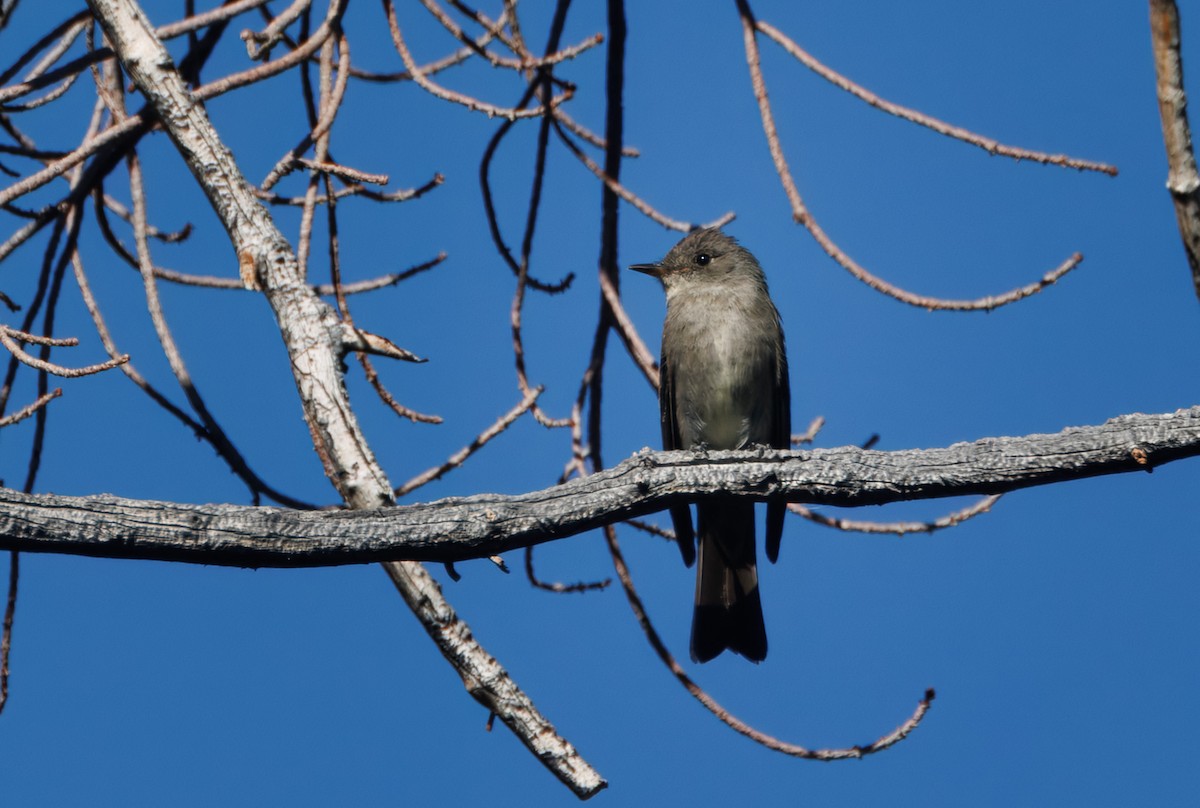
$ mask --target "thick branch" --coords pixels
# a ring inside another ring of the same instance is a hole
[[[1192,274],[1196,293],[1200,297],[1200,176],[1194,155],[1187,113],[1187,101],[1184,89],[1179,12],[1174,0],[1151,0],[1150,11],[1152,42],[1157,80],[1157,90],[1163,134],[1169,168],[1167,186],[1173,197],[1179,228]]]
[[[307,284],[295,252],[256,197],[196,96],[192,94],[135,0],[88,0],[113,49],[183,157],[229,235],[245,286],[262,289],[275,313],[316,451],[327,475],[347,505],[356,509],[373,509],[393,503],[391,486],[371,451],[354,415],[341,371],[344,350],[342,322]],[[606,785],[603,779],[545,719],[455,613],[428,572],[417,563],[386,563],[385,570],[444,657],[451,663],[472,695],[503,721],[544,765],[581,797],[590,796]],[[332,0],[325,25],[336,29],[343,4]]]
[[[1148,471],[1165,463],[1200,454],[1200,406],[1170,414],[1120,416],[1098,426],[1070,428],[1056,434],[992,438],[935,449],[882,452],[849,447],[808,451],[642,452],[611,469],[539,491],[513,496],[486,494],[376,510],[308,512],[224,505],[193,506],[103,496],[79,498],[24,494],[0,488],[0,549],[181,561],[216,565],[290,567],[336,565],[395,559],[449,561],[483,557],[572,535],[609,523],[661,510],[673,502],[716,493],[762,500],[774,496],[811,504],[857,506],[972,494],[995,494],[1038,485],[1129,471]]]

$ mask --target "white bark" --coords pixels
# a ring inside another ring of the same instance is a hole
[[[327,475],[349,507],[356,509],[376,508],[392,504],[391,488],[356,421],[342,377],[341,360],[346,350],[341,325],[334,311],[307,286],[292,248],[252,191],[197,99],[190,94],[141,8],[132,0],[88,0],[110,44],[140,91],[145,95],[229,234],[243,282],[250,288],[262,288],[274,312],[288,352],[303,412]],[[502,719],[551,771],[580,796],[589,796],[605,786],[605,782],[546,721],[493,657],[481,647],[424,568],[413,562],[386,563],[385,569],[431,637],[477,699]],[[331,21],[340,13],[340,3],[330,4]]]

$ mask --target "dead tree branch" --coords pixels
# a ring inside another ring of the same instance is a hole
[[[359,428],[341,373],[342,333],[336,313],[307,286],[295,253],[255,195],[195,95],[190,92],[142,10],[131,0],[89,0],[89,5],[124,67],[154,110],[229,234],[245,285],[261,287],[274,312],[287,349],[304,414],[327,476],[349,507],[356,509],[374,509],[392,504],[392,490]],[[604,787],[605,781],[541,715],[495,659],[485,651],[442,594],[436,582],[419,563],[395,562],[384,566],[402,596],[477,701],[503,720],[544,765],[579,796],[587,796]],[[342,6],[334,1],[322,27],[337,28]]]
[[[291,511],[274,508],[221,505],[189,505],[124,499],[107,495],[82,498],[26,494],[0,488],[0,549],[163,560],[246,567],[314,567],[402,559],[445,562],[484,557],[577,534],[605,525],[661,510],[674,503],[712,494],[851,507],[974,494],[990,495],[1029,487],[1123,472],[1146,471],[1172,461],[1200,455],[1200,406],[1171,413],[1123,415],[1100,425],[1069,428],[1054,434],[991,438],[939,448],[884,452],[848,447],[803,451],[642,452],[607,470],[538,491],[513,496],[485,494],[405,506],[353,511]]]
[[[1157,81],[1157,94],[1169,169],[1167,185],[1173,200],[1180,232],[1192,274],[1196,293],[1200,298],[1200,175],[1194,155],[1187,113],[1187,100],[1183,84],[1183,68],[1181,54],[1181,38],[1178,8],[1174,0],[1150,0],[1150,13],[1152,41]]]

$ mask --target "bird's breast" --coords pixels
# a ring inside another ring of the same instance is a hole
[[[664,363],[670,363],[674,378],[676,415],[683,447],[704,445],[712,449],[737,449],[749,444],[770,442],[771,399],[780,341],[777,318],[769,299],[718,291],[710,294],[703,292],[670,299],[664,331]]]

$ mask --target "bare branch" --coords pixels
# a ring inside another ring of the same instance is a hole
[[[977,515],[988,512],[999,499],[1001,495],[993,495],[983,498],[972,505],[928,522],[903,521],[890,523],[836,518],[823,515],[797,503],[789,503],[789,510],[817,524],[845,531],[873,534],[889,534],[903,536],[910,533],[930,533],[960,524]]]
[[[166,243],[177,243],[187,240],[193,232],[193,224],[185,223],[183,227],[175,231],[164,231],[147,223],[147,236]],[[123,220],[132,224],[132,213],[119,201],[105,193],[101,195],[102,205],[97,205],[97,211],[104,209],[110,210]]]
[[[387,202],[403,202],[418,198],[444,182],[444,177],[440,174],[436,174],[433,178],[422,186],[390,192],[373,191],[358,183],[352,183],[345,187],[334,192],[333,196],[335,200],[350,196],[361,196],[374,201]],[[271,204],[301,206],[306,204],[307,197],[287,197],[254,188],[255,196]],[[328,204],[330,196],[317,194],[313,199],[314,204]]]
[[[0,324],[0,333],[5,333],[17,341],[27,343],[57,347],[75,347],[80,343],[76,337],[58,338],[36,335]]]
[[[103,362],[79,368],[69,368],[34,357],[20,348],[18,341],[30,342],[47,346],[55,345],[66,346],[76,345],[79,341],[73,338],[59,339],[40,337],[0,324],[0,344],[21,362],[33,368],[65,378],[76,378],[105,371],[129,361],[129,355],[122,355]]]
[[[402,271],[375,278],[349,283],[342,286],[342,293],[348,295],[372,291],[394,285],[431,269],[443,262],[447,258],[447,254],[443,251],[433,258]],[[313,286],[314,290],[318,295],[330,295],[335,292],[330,284]]]
[[[793,446],[799,446],[813,442],[816,436],[824,426],[825,420],[823,416],[816,416],[810,423],[805,432],[791,437],[791,442]]]
[[[296,162],[300,165],[313,171],[329,174],[351,183],[366,183],[380,185],[386,185],[390,179],[387,174],[375,174],[330,162],[319,162],[305,158],[297,157]]]
[[[451,470],[460,466],[473,454],[502,432],[533,406],[543,389],[539,387],[532,390],[515,406],[482,432],[469,444],[458,451],[442,464],[427,470],[395,489],[395,496],[399,498],[422,486],[443,476]]]
[[[399,272],[342,285],[343,294],[349,295],[365,293],[392,286],[435,267],[447,258],[447,254],[443,252],[431,259]],[[154,277],[174,283],[199,287],[243,291],[247,291],[241,280],[224,277],[195,275],[157,266],[153,270]],[[335,294],[331,284],[318,284],[311,287],[316,294],[324,296]]]
[[[247,30],[242,32],[242,38],[245,42],[248,56],[253,60],[264,60],[268,58],[274,45],[282,40],[284,30],[302,14],[311,4],[311,0],[293,0],[292,4],[286,9],[275,17],[263,31],[255,32]]]
[[[95,297],[92,292],[80,255],[77,250],[72,257],[74,275],[85,306],[90,314],[97,332],[109,356],[114,358],[120,354]],[[210,437],[205,427],[173,403],[143,377],[130,361],[120,366],[122,373],[157,404],[178,419],[192,430],[194,434],[206,440]],[[238,466],[231,462],[231,469],[238,474]],[[254,491],[253,481],[246,479],[248,483]],[[214,445],[220,452],[220,446]]]
[[[49,48],[59,48],[63,41],[69,38],[72,43],[82,28],[90,23],[90,14],[85,11],[81,11],[65,20],[48,33],[42,37],[20,56],[16,60],[13,64],[0,73],[0,84],[9,80],[19,72],[21,68],[33,60],[37,54]]]
[[[419,67],[417,72],[425,76],[434,75],[446,69],[462,63],[479,52],[498,36],[507,22],[507,11],[504,11],[494,25],[489,27],[469,45],[459,49],[453,53]],[[351,77],[373,82],[395,82],[412,80],[413,74],[408,71],[381,73],[371,72],[351,67]]]
[[[1193,278],[1196,294],[1200,298],[1200,175],[1193,151],[1187,112],[1187,98],[1184,90],[1179,13],[1174,0],[1150,0],[1150,18],[1160,115],[1169,168],[1167,186],[1173,198],[1180,232]]]
[[[439,424],[443,422],[442,417],[418,412],[400,403],[384,386],[368,356],[363,353],[357,353],[356,357],[363,369],[366,378],[382,401],[394,411],[398,416],[403,417],[415,422],[434,424]]]
[[[587,799],[606,787],[607,783],[599,775],[536,709],[500,664],[494,659],[486,666],[480,665],[478,640],[473,637],[467,624],[457,616],[436,583],[421,564],[393,563],[384,565],[405,601],[418,617],[432,640],[461,677],[466,691],[494,717],[499,717],[534,755],[545,766],[581,799]]]
[[[450,34],[469,47],[496,67],[505,67],[515,70],[528,70],[538,67],[551,66],[576,57],[582,52],[603,43],[603,34],[596,33],[577,44],[537,59],[526,53],[522,53],[522,58],[517,59],[500,56],[483,48],[476,48],[475,44],[455,22],[432,0],[421,0],[422,3]],[[496,25],[478,13],[478,21],[484,24],[487,30],[503,40],[507,39]],[[519,53],[519,44],[505,42]]]
[[[557,594],[571,594],[602,590],[608,588],[612,582],[610,578],[592,581],[580,581],[568,584],[557,581],[544,581],[536,573],[533,562],[535,548],[527,547],[524,551],[524,566],[526,574],[526,578],[533,587]]]
[[[393,504],[392,492],[358,425],[342,378],[340,327],[336,314],[305,284],[295,253],[258,200],[197,99],[188,90],[140,8],[130,0],[89,0],[89,4],[130,76],[154,109],[230,236],[245,281],[261,286],[277,318],[314,445],[329,479],[351,509],[375,509]],[[445,658],[453,665],[473,696],[495,713],[553,774],[580,796],[592,795],[606,784],[540,714],[454,612],[427,571],[415,562],[390,562],[384,568]],[[333,0],[324,28],[341,12],[337,0]]]
[[[236,2],[226,2],[219,6],[208,11],[188,17],[180,21],[162,26],[156,29],[156,35],[163,40],[171,39],[232,18],[255,8],[266,5],[271,0],[236,0]]]
[[[981,148],[991,154],[1022,160],[1086,171],[1092,171],[1116,176],[1119,170],[1113,165],[1075,158],[1062,154],[1050,154],[1002,144],[995,140],[947,123],[913,109],[883,99],[823,64],[775,27],[760,20],[755,20],[755,27],[784,48],[790,54],[815,73],[840,88],[882,111],[928,128],[936,132]]]
[[[575,120],[560,106],[553,110],[554,119],[582,139],[594,146],[603,149],[607,147],[603,138],[591,131]],[[640,150],[632,146],[624,145],[621,150],[622,157],[636,158],[641,156]]]
[[[0,190],[0,205],[6,204],[42,186],[59,177],[94,154],[127,136],[144,123],[139,116],[131,116],[120,123],[108,128],[93,137],[86,138],[81,146],[66,156],[50,164],[20,181]],[[31,229],[30,224],[24,229]]]
[[[0,417],[0,427],[8,426],[16,423],[30,416],[47,405],[50,401],[62,395],[62,388],[57,388],[45,394],[40,396],[28,405],[18,411],[6,416]]]
[[[631,607],[648,640],[658,656],[684,688],[716,717],[732,729],[769,749],[798,758],[825,761],[860,758],[886,749],[903,739],[917,727],[928,710],[934,697],[933,689],[927,690],[912,715],[894,730],[868,745],[843,748],[813,749],[783,741],[758,730],[731,714],[689,676],[670,652],[650,621],[644,605],[637,593],[616,537],[615,529],[610,525],[605,527],[605,534],[618,575]]]
[[[396,345],[387,338],[366,331],[353,326],[348,323],[343,323],[342,330],[342,343],[345,350],[350,351],[359,351],[410,362],[421,363],[426,360],[407,350]]]
[[[299,157],[312,145],[324,137],[332,126],[334,119],[344,97],[349,77],[349,51],[347,41],[343,34],[338,37],[339,51],[339,66],[336,85],[327,93],[327,88],[322,86],[322,113],[312,128],[290,152],[282,158],[268,174],[261,185],[262,191],[267,191],[298,164],[306,164]],[[326,77],[331,69],[331,55],[328,51],[333,40],[328,40],[323,47],[321,62],[322,68],[322,76]],[[312,168],[322,164],[321,170],[330,170],[323,166],[325,160],[321,160],[316,164],[307,160],[307,165]],[[369,181],[374,181],[378,184],[386,184],[387,180],[386,175],[381,181],[373,175]],[[315,184],[310,183],[310,197],[314,195]],[[363,181],[360,177],[369,175],[361,175],[356,181]],[[306,212],[312,203],[306,204]]]
[[[0,104],[76,74],[91,65],[112,57],[114,52],[108,48],[97,48],[65,65],[42,75],[29,77],[25,81],[0,89]],[[238,2],[229,2],[211,10],[158,28],[155,33],[162,40],[169,40],[230,19],[256,7],[264,5],[271,0],[238,0]],[[82,12],[61,25],[53,32],[41,40],[21,59],[0,76],[0,83],[6,81],[37,52],[46,47],[50,40],[61,35],[78,20],[82,19],[90,26],[90,12]]]
[[[702,225],[673,219],[660,212],[610,176],[578,147],[555,119],[555,128],[561,140],[579,161],[614,193],[630,204],[653,221],[668,229],[686,233]],[[711,223],[703,226],[714,227],[723,226],[734,218],[733,212],[728,212]]]
[[[485,557],[561,538],[661,510],[672,504],[715,494],[851,507],[976,494],[988,495],[1108,474],[1150,471],[1169,462],[1200,455],[1200,410],[1200,406],[1171,413],[1124,415],[1095,426],[1068,428],[1058,433],[984,439],[943,448],[886,452],[847,447],[803,451],[641,452],[612,468],[543,490],[517,495],[482,494],[418,504],[358,511],[291,511],[273,508],[220,505],[190,505],[122,499],[106,495],[82,498],[24,494],[0,488],[0,549],[178,561],[229,566],[276,567],[328,566],[399,558],[443,562]]]
[[[85,138],[83,144],[71,153],[9,187],[0,190],[0,205],[4,205],[45,185],[93,155],[114,145],[147,125],[141,114],[129,116],[118,124],[109,127],[97,135]],[[192,96],[198,100],[208,100],[235,89],[285,71],[307,58],[322,45],[331,32],[328,18],[308,40],[295,50],[280,58],[262,66],[231,75],[197,88]],[[17,235],[0,247],[0,258],[44,224],[44,218],[23,228],[18,239]],[[340,12],[339,0],[334,0],[330,9],[330,17]],[[45,218],[53,218],[55,211],[51,208],[45,211]],[[7,91],[0,91],[1,101]]]
[[[599,281],[602,294],[612,312],[616,329],[631,358],[655,391],[659,389],[659,371],[657,363],[622,306],[618,290],[614,286],[610,278],[604,273],[599,273]]]
[[[519,262],[514,258],[501,233],[490,177],[491,164],[501,143],[514,126],[515,121],[507,120],[500,125],[490,139],[481,159],[479,174],[489,231],[498,253],[504,262],[518,278],[518,292],[523,295],[525,286],[550,294],[558,294],[568,289],[576,276],[570,271],[560,282],[552,284],[542,281],[530,275],[527,261]],[[537,88],[535,83],[526,89],[517,105],[521,109],[531,101]],[[544,165],[545,151],[543,144],[545,131],[543,126],[539,131],[538,165]],[[535,169],[534,188],[542,181],[542,175]],[[530,213],[535,212],[534,199],[536,195],[531,195]],[[531,217],[527,215],[527,234],[523,242],[529,244],[528,225]]]
[[[564,93],[550,100],[547,106],[525,109],[496,106],[478,99],[455,92],[433,82],[417,66],[406,44],[397,20],[392,0],[383,0],[394,45],[406,68],[416,83],[431,94],[439,98],[466,106],[469,110],[482,112],[490,117],[499,116],[511,121],[520,118],[538,117],[547,111],[571,98],[574,92],[569,86]]]
[[[761,67],[756,37],[757,24],[746,0],[736,0],[742,21],[747,62],[750,71],[753,91],[758,105],[769,150],[792,209],[793,219],[807,229],[826,253],[855,277],[880,292],[907,304],[931,310],[974,311],[988,311],[1035,294],[1053,284],[1082,261],[1082,255],[1076,253],[1037,281],[999,295],[990,295],[973,300],[950,300],[914,294],[893,285],[871,273],[855,261],[836,244],[817,223],[803,202],[787,163],[777,131]]]
[[[7,702],[8,695],[9,667],[12,633],[19,579],[19,553],[13,551],[10,555],[10,567],[5,608],[2,629],[0,633],[0,712],[2,712]]]

